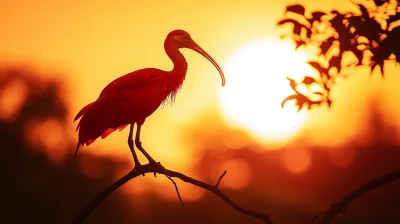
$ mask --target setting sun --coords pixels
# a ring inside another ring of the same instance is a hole
[[[305,62],[308,58],[304,52],[294,51],[294,47],[290,43],[282,41],[278,39],[260,39],[246,43],[240,47],[228,58],[223,66],[228,81],[226,86],[220,89],[220,106],[225,118],[231,123],[247,130],[255,137],[265,141],[267,143],[278,143],[290,138],[300,129],[305,120],[307,115],[305,111],[297,112],[296,108],[289,103],[282,110],[281,103],[284,98],[292,94],[292,92],[285,77],[295,77],[301,75],[307,75],[315,73]]]

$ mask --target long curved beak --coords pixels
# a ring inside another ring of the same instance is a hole
[[[225,78],[224,74],[222,70],[212,57],[206,52],[196,43],[192,40],[192,43],[187,47],[197,52],[202,55],[210,61],[216,68],[220,74],[222,81],[222,86],[226,85],[225,84]]]

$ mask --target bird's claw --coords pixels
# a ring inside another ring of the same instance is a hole
[[[133,170],[134,171],[135,171],[140,174],[141,172],[142,176],[145,176],[145,172],[143,172],[143,165],[140,164],[140,163],[136,163],[138,164],[135,164],[135,166]]]
[[[160,164],[162,163],[158,162],[157,162],[153,160],[153,161],[148,162],[151,164],[151,165],[153,169],[154,175],[154,177],[157,177],[157,170],[161,173],[166,175],[167,172],[166,171],[165,167]]]
[[[164,166],[162,166],[160,162],[157,162],[153,160],[154,161],[149,161],[149,164],[153,170],[154,176],[155,177],[157,177],[157,172],[167,175],[167,171]],[[145,172],[142,171],[144,171],[143,167],[144,166],[139,163],[137,163],[132,171],[136,172],[145,176]]]

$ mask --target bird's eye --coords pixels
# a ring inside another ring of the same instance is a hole
[[[184,37],[182,38],[187,39],[187,36],[185,35],[182,36]]]

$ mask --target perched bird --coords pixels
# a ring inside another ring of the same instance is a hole
[[[225,77],[220,67],[211,56],[207,53],[191,38],[190,34],[182,30],[174,30],[167,35],[164,44],[165,51],[173,63],[173,68],[170,72],[154,68],[147,68],[138,70],[127,74],[114,80],[105,87],[100,94],[97,100],[83,107],[76,116],[74,121],[80,119],[77,128],[79,138],[74,157],[76,157],[79,148],[85,144],[88,146],[100,137],[104,139],[110,134],[117,130],[123,130],[126,126],[130,125],[130,129],[128,139],[128,144],[132,154],[135,164],[135,169],[141,166],[134,149],[134,143],[139,150],[143,153],[150,163],[155,163],[155,161],[144,149],[141,144],[140,139],[141,126],[144,124],[146,118],[152,114],[161,104],[173,101],[185,78],[188,65],[185,58],[179,50],[181,48],[189,48],[199,53],[209,60],[216,68],[220,74],[222,81],[222,86],[225,86]],[[135,123],[137,127],[135,141],[133,141],[133,130]]]

